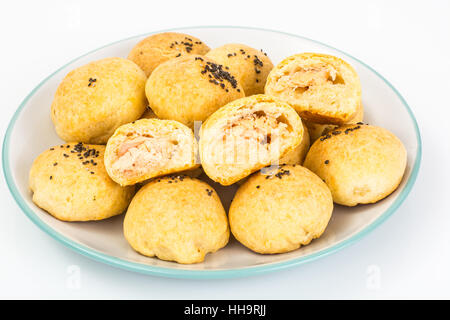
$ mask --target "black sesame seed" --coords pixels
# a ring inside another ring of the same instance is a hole
[[[52,165],[55,166],[59,164],[56,162]]]
[[[325,160],[324,164],[325,162],[325,164],[329,164],[329,160]]]
[[[53,178],[53,176],[50,176],[49,179],[52,180]]]
[[[258,185],[255,187],[258,189],[261,187]]]

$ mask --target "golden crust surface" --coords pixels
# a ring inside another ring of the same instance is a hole
[[[301,143],[304,132],[301,120],[297,113],[287,104],[265,95],[256,95],[236,100],[221,108],[211,115],[201,127],[199,147],[201,163],[204,171],[211,179],[223,185],[230,185],[246,177],[252,173],[272,163],[276,163],[281,158],[293,150]],[[246,134],[244,126],[241,136],[231,137],[228,131],[232,132],[233,128],[243,127],[239,122],[249,116],[256,121],[253,129],[251,126]],[[258,127],[257,120],[261,118],[276,118],[276,123],[284,127],[284,133],[278,128],[270,128]],[[252,143],[252,138],[260,143]],[[274,143],[276,137],[278,144]],[[264,149],[270,145],[270,149]],[[251,138],[246,137],[247,133]],[[248,138],[249,143],[245,142]]]
[[[105,219],[124,212],[134,194],[134,187],[122,187],[111,180],[106,171],[103,162],[105,146],[69,143],[50,148],[39,155],[33,162],[29,175],[29,186],[33,193],[33,202],[56,218],[65,221],[85,221]]]
[[[324,134],[338,127],[337,125],[329,124],[320,124],[305,120],[304,122],[307,127],[310,134],[310,138],[311,142],[312,143],[319,138]],[[354,124],[365,121],[364,120],[364,109],[362,103],[358,108],[357,112],[353,118],[346,123],[347,124]]]
[[[206,54],[211,49],[199,39],[193,36],[185,34],[172,32],[165,32],[152,35],[139,42],[130,52],[128,58],[137,64],[145,73],[148,78],[156,67],[169,60],[174,58],[191,54],[202,55]]]
[[[173,173],[194,169],[199,167],[197,161],[198,147],[197,142],[191,129],[176,121],[172,120],[162,120],[153,118],[151,119],[141,119],[131,123],[119,127],[114,134],[108,141],[105,153],[105,164],[107,172],[112,179],[121,185],[131,185],[156,177]],[[144,162],[142,169],[135,174],[126,174],[133,170],[137,170],[136,165],[141,162]],[[138,151],[139,146],[146,142],[146,139],[151,140],[149,146],[144,146]],[[122,152],[120,151],[127,144],[130,146]],[[121,160],[121,156],[127,156],[126,160]],[[138,141],[137,145],[132,141]],[[164,149],[172,148],[169,151]],[[119,159],[121,161],[118,166]]]
[[[237,77],[238,82],[242,85],[246,96],[250,96],[256,94],[263,94],[267,77],[273,66],[272,62],[266,54],[261,51],[242,44],[227,44],[213,49],[205,55],[218,63],[228,67],[230,72]]]
[[[145,93],[145,87],[146,77],[144,73],[136,64],[129,60],[121,58],[108,58],[95,61],[80,67],[68,73],[58,87],[51,108],[51,115],[57,133],[64,141],[77,141],[96,144],[105,144],[109,138],[120,125],[139,119],[144,112],[147,104]]]
[[[329,124],[344,124],[354,117],[361,102],[361,88],[358,75],[350,65],[341,59],[330,55],[315,53],[302,53],[288,57],[273,68],[268,77],[265,88],[265,93],[278,98],[288,103],[306,120],[318,123]]]
[[[286,165],[279,168],[272,168],[265,176],[261,173],[254,173],[238,190],[232,202],[229,213],[229,220],[231,231],[235,238],[245,246],[258,253],[269,254],[289,252],[309,243],[322,235],[331,217],[333,209],[333,203],[330,191],[322,180],[306,168],[299,166]]]
[[[303,134],[302,139],[299,145],[294,149],[286,154],[286,155],[279,160],[280,165],[281,164],[285,164],[292,165],[297,164],[302,165],[308,151],[310,147],[310,138],[309,131],[304,121],[302,121],[303,127]]]
[[[194,125],[194,121],[205,121],[211,114],[224,105],[245,95],[242,86],[237,82],[236,78],[225,70],[223,66],[217,64],[209,58],[191,55],[167,61],[156,68],[149,78],[146,84],[146,93],[150,106],[158,118],[176,120],[192,128]],[[219,79],[215,79],[216,75]]]
[[[174,261],[185,264],[198,263],[203,261],[207,253],[214,252],[225,246],[229,238],[229,230],[227,217],[219,197],[212,187],[203,181],[183,176],[167,176],[150,182],[140,189],[132,201],[126,214],[124,222],[124,235],[128,242],[137,252],[150,257],[155,256],[163,260]]]
[[[310,169],[325,181],[332,193],[334,202],[342,205],[353,206],[360,204],[374,203],[386,197],[396,189],[401,181],[406,167],[407,157],[406,150],[402,143],[394,134],[383,128],[367,125],[358,125],[353,124],[339,127],[323,136],[312,145],[305,159],[304,166]]]

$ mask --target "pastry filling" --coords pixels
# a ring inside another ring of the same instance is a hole
[[[171,140],[167,137],[154,137],[150,135],[144,135],[146,136],[128,137],[122,143],[117,150],[117,159],[112,166],[113,170],[117,171],[129,177],[134,176],[139,176],[155,169],[168,167],[175,162],[180,149],[176,140]]]
[[[220,153],[225,157],[225,163],[265,163],[270,162],[270,159],[278,159],[283,147],[283,142],[290,134],[292,128],[285,116],[280,113],[269,113],[261,110],[246,114],[227,124],[223,129],[223,134],[221,137],[224,150]]]
[[[283,91],[287,88],[289,88],[297,94],[303,94],[312,87],[319,86],[345,84],[344,80],[332,66],[324,64],[315,64],[317,65],[303,66],[293,66],[285,71],[283,75],[279,78],[275,87],[275,91]]]

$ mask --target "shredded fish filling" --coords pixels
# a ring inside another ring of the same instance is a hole
[[[286,137],[289,133],[290,128],[288,124],[284,122],[284,117],[280,114],[273,114],[269,115],[262,111],[258,111],[244,116],[227,125],[224,129],[222,138],[224,149],[223,155],[227,158],[226,162],[234,161],[236,163],[245,163],[266,162],[275,153],[280,151],[280,142],[282,137]]]
[[[140,136],[134,138],[125,140],[120,146],[117,151],[118,159],[113,163],[112,168],[128,176],[139,175],[151,169],[165,166],[170,162],[177,147],[176,141],[171,141],[165,137],[148,137]]]
[[[302,93],[309,89],[309,87],[316,86],[322,86],[326,84],[338,84],[343,83],[342,78],[338,75],[336,70],[332,67],[328,65],[314,65],[316,66],[302,67],[297,67],[290,70],[278,80],[275,89],[277,91],[282,91],[287,88],[291,88],[295,91]]]

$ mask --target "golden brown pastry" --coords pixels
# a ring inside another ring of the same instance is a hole
[[[308,121],[305,120],[304,123],[308,129],[310,136],[311,143],[318,139],[321,136],[334,129],[338,127],[337,125],[327,124],[320,124]],[[364,110],[362,105],[361,103],[356,114],[353,118],[346,123],[347,124],[360,124],[360,122],[363,122],[364,114]]]
[[[229,228],[226,214],[219,197],[212,187],[202,181],[184,176],[169,176],[156,179],[142,187],[133,199],[126,214],[124,222],[124,235],[131,246],[138,252],[144,255],[185,264],[197,263],[203,261],[207,253],[216,251],[225,246],[229,238]]]
[[[103,162],[105,146],[101,145],[91,145],[79,143],[69,143],[50,148],[38,156],[34,161],[29,174],[29,182],[30,188],[33,193],[33,202],[56,218],[65,221],[85,221],[105,219],[123,213],[134,195],[134,186],[128,187],[122,187],[111,180],[106,171]]]
[[[266,82],[265,93],[278,98],[288,103],[306,120],[317,123],[330,124],[343,124],[354,118],[361,103],[361,88],[358,75],[350,65],[341,59],[330,55],[314,53],[301,53],[286,58],[271,71]]]
[[[325,181],[332,193],[334,202],[348,206],[353,206],[360,204],[374,203],[384,198],[393,192],[401,181],[406,167],[407,153],[401,141],[393,134],[387,130],[376,126],[354,124],[339,127],[323,136],[312,145],[305,159],[304,166],[310,169]]]
[[[330,219],[333,209],[333,203],[330,191],[322,180],[309,170],[298,165],[286,165],[279,168],[272,168],[266,176],[258,172],[252,175],[238,190],[232,202],[229,212],[229,221],[231,230],[235,238],[244,245],[253,251],[264,254],[282,253],[294,250],[309,243],[322,235]]]
[[[194,125],[194,121],[204,121],[216,110],[229,102],[244,96],[244,92],[242,87],[233,75],[229,73],[225,67],[216,63],[208,58],[199,56],[189,55],[189,56],[173,59],[162,64],[152,73],[147,82],[146,87],[146,94],[151,108],[159,119],[169,119],[178,121],[192,128]]]
[[[281,164],[287,164],[291,165],[298,164],[302,165],[310,146],[310,136],[308,130],[308,129],[303,121],[302,120],[303,128],[303,135],[302,139],[300,143],[296,148],[289,152],[279,160],[280,165]]]
[[[198,167],[196,156],[198,147],[192,130],[180,123],[172,120],[148,119],[141,119],[132,123],[124,125],[118,128],[114,134],[108,141],[105,153],[105,164],[107,172],[112,179],[121,185],[130,185],[138,183],[154,177],[191,169]]]
[[[209,47],[197,38],[186,34],[171,32],[165,32],[152,35],[139,42],[130,52],[128,58],[136,63],[145,73],[148,78],[156,67],[165,62],[171,59],[189,54],[204,55],[210,50]]]
[[[80,141],[86,143],[105,144],[109,138],[120,125],[139,119],[144,112],[147,104],[145,96],[145,87],[146,77],[144,73],[136,64],[129,60],[121,58],[107,58],[87,64],[68,73],[58,87],[51,108],[51,115],[57,133],[64,141]]]
[[[273,69],[273,64],[267,55],[261,51],[242,44],[227,44],[220,47],[213,49],[205,55],[222,65],[229,67],[229,71],[235,76],[243,88],[246,96],[264,93],[264,88],[268,74]]]
[[[290,106],[271,97],[263,95],[255,95],[233,101],[212,114],[201,127],[199,144],[202,167],[206,174],[213,180],[223,185],[230,185],[258,170],[268,165],[278,163],[280,159],[299,145],[302,139],[304,130],[300,117]]]

